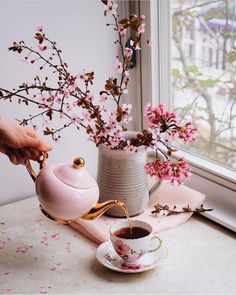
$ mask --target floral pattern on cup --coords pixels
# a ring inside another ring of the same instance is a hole
[[[127,256],[128,252],[131,250],[132,250],[127,244],[123,243],[123,241],[119,239],[117,239],[114,243],[114,247],[116,251],[119,255],[123,257]]]
[[[123,243],[124,242],[120,239],[116,239],[114,243],[114,247],[116,251],[124,260],[128,260],[131,255],[133,256],[135,253],[136,259],[138,259],[143,256],[144,252],[145,251],[141,250],[138,252],[134,250],[127,244]]]

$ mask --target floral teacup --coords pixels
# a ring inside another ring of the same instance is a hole
[[[153,234],[153,229],[151,225],[146,222],[139,220],[132,220],[132,228],[130,228],[128,221],[124,221],[113,224],[110,229],[110,238],[113,246],[116,252],[122,259],[122,263],[125,265],[134,265],[138,264],[140,259],[146,254],[151,252],[158,251],[162,244],[162,240],[157,236]]]

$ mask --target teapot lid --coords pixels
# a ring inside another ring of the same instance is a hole
[[[93,178],[84,167],[85,166],[85,162],[83,158],[79,157],[75,158],[73,164],[66,163],[56,166],[54,170],[54,173],[58,179],[59,179],[66,184],[73,187],[80,189],[87,189],[91,187],[94,183],[94,179]]]

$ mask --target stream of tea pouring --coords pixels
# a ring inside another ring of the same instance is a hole
[[[42,213],[47,217],[61,224],[69,224],[74,221],[78,218],[81,218],[87,220],[92,220],[102,215],[105,211],[114,206],[118,206],[122,208],[124,211],[127,218],[130,229],[131,232],[132,230],[132,226],[130,217],[127,206],[122,202],[118,200],[111,200],[101,203],[97,203],[89,212],[89,213],[82,216],[79,216],[75,218],[67,220],[60,218],[56,217],[51,214],[40,204],[39,207]],[[25,161],[25,165],[28,172],[35,183],[37,178],[36,174],[33,169],[29,160],[30,159],[26,159]],[[78,168],[82,168],[85,164],[85,162],[83,158],[79,157],[75,158],[73,163],[73,167]],[[46,153],[42,153],[42,155],[38,161],[40,168],[40,170],[44,168],[44,167],[48,158],[48,154]]]

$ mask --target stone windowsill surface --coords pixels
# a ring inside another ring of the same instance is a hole
[[[162,266],[146,272],[135,274],[125,274],[114,272],[105,268],[96,261],[95,254],[97,245],[76,232],[69,226],[60,225],[44,217],[38,208],[37,198],[35,197],[0,207],[0,294],[5,293],[20,294],[18,293],[31,294],[46,293],[57,294],[61,293],[94,294],[164,294],[173,293],[177,294],[192,293],[204,294],[211,293],[236,293],[236,282],[234,278],[236,273],[236,260],[235,249],[236,245],[235,234],[199,216],[194,216],[184,224],[159,234],[168,249],[168,258]]]

